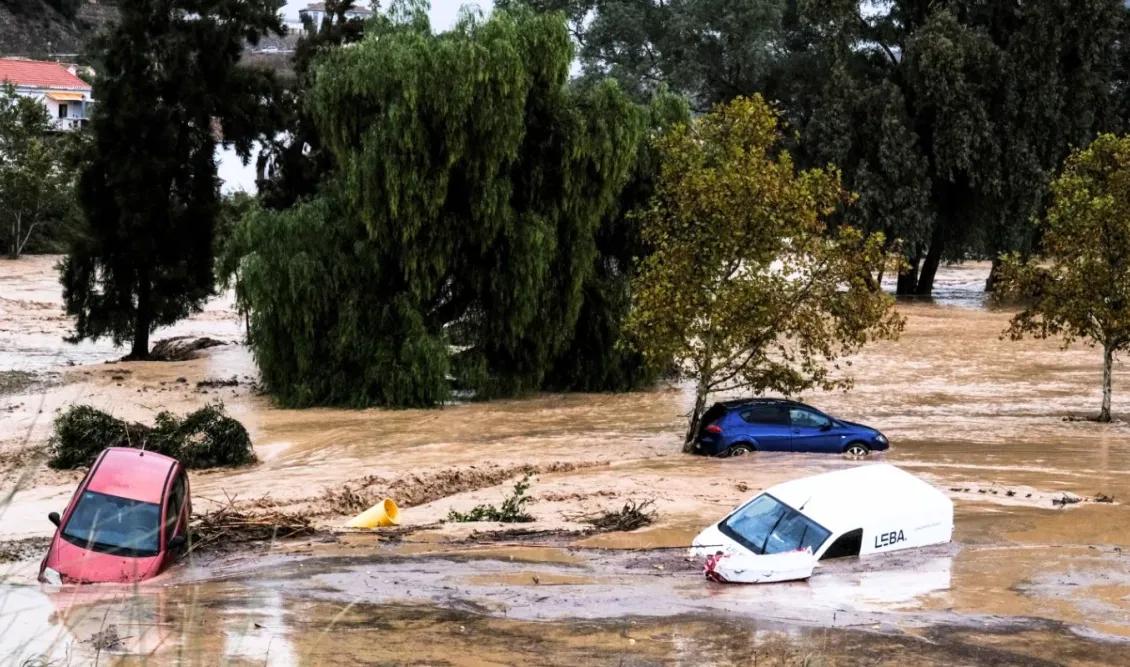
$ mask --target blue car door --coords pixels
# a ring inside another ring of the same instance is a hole
[[[740,413],[743,421],[748,425],[745,431],[755,443],[755,447],[760,451],[787,451],[792,435],[787,411],[784,406],[773,404],[755,404],[746,408]]]
[[[830,418],[814,410],[799,406],[793,406],[788,409],[788,414],[791,426],[791,438],[789,447],[790,451],[807,452],[839,452],[841,445],[841,435]]]

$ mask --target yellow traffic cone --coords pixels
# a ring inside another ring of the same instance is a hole
[[[399,510],[395,502],[390,498],[386,498],[349,521],[345,526],[353,528],[369,528],[390,526],[398,523]]]

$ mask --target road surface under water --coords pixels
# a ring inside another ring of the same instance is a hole
[[[428,527],[397,542],[359,535],[203,557],[142,586],[46,590],[33,583],[36,558],[0,564],[0,655],[92,658],[99,648],[91,638],[111,625],[122,640],[107,655],[128,662],[149,654],[204,665],[219,661],[278,664],[410,661],[459,664],[747,663],[757,659],[798,664],[809,658],[849,661],[861,655],[890,663],[1117,663],[1130,646],[1130,430],[1127,424],[1064,420],[1098,412],[1100,353],[1083,345],[1062,350],[1052,341],[1013,342],[999,337],[1011,313],[987,308],[979,293],[988,265],[942,267],[943,299],[899,304],[908,324],[900,341],[873,345],[853,359],[854,390],[802,397],[835,415],[881,428],[894,445],[881,459],[919,474],[955,498],[955,544],[918,553],[825,563],[808,583],[733,588],[706,583],[679,547],[737,503],[781,480],[864,463],[826,456],[764,453],[734,460],[695,458],[678,453],[689,397],[685,386],[619,395],[549,395],[424,411],[277,410],[251,386],[256,373],[249,353],[238,344],[217,348],[192,361],[172,363],[101,363],[122,353],[104,345],[76,349],[60,342],[67,325],[48,258],[0,264],[1,333],[6,366],[54,376],[40,388],[0,397],[0,497],[13,496],[0,510],[0,541],[50,535],[46,512],[62,509],[80,475],[46,470],[40,457],[54,411],[73,402],[90,403],[128,419],[150,420],[162,408],[182,412],[218,398],[250,429],[261,462],[252,468],[192,474],[197,510],[232,496],[317,513],[326,524],[341,522],[322,491],[348,485],[397,490],[405,501],[404,523]],[[531,489],[535,530],[580,530],[577,514],[651,498],[660,514],[655,525],[635,532],[586,535],[559,532],[484,545],[469,534],[490,526],[433,525],[449,513],[503,498],[525,465],[541,469]],[[169,332],[239,340],[239,319],[224,298]],[[1114,413],[1130,416],[1122,366],[1117,365]],[[1052,504],[1064,491],[1086,497],[1113,496],[1115,503]],[[217,389],[195,385],[200,380],[234,377],[239,385]]]

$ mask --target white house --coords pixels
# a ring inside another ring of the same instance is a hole
[[[59,63],[15,58],[0,58],[0,84],[14,86],[17,94],[37,100],[44,105],[58,130],[67,131],[80,128],[86,124],[93,101],[91,86],[77,76],[73,70]]]
[[[314,3],[306,5],[306,8],[299,10],[300,17],[310,17],[316,29],[320,25],[327,14],[325,3]],[[354,6],[345,13],[345,19],[354,19],[367,20],[372,17],[373,13],[371,10]]]

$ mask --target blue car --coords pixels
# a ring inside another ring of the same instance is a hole
[[[757,398],[716,403],[703,414],[695,444],[695,451],[699,454],[721,456],[740,456],[755,451],[778,451],[834,453],[858,457],[866,456],[872,451],[881,451],[889,448],[889,440],[876,429],[831,417],[810,406],[790,400]]]

